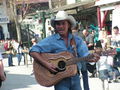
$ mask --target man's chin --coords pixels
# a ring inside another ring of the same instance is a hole
[[[64,32],[62,31],[57,32],[60,34],[64,34]]]

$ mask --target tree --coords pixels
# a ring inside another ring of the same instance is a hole
[[[47,10],[49,7],[48,6],[48,2],[39,3],[41,2],[35,3],[26,3],[25,0],[21,0],[19,1],[23,3],[21,3],[16,5],[16,0],[8,0],[8,1],[10,5],[11,13],[12,13],[16,28],[17,33],[17,37],[18,41],[21,41],[21,35],[20,26],[23,20],[26,16],[31,14],[36,13],[37,9],[38,11],[41,10],[45,10],[43,9]],[[18,10],[19,12],[19,16],[22,16],[22,18],[19,22],[18,19]]]
[[[15,0],[9,0],[10,8],[12,16],[13,14],[13,19],[14,19],[17,33],[17,37],[18,41],[21,41],[21,34],[20,29],[20,25],[18,21],[16,10],[16,7]]]

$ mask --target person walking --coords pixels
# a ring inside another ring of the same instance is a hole
[[[82,32],[82,36],[81,36],[84,41],[87,45],[89,51],[92,50],[94,50],[94,36],[93,35],[89,33],[88,29],[84,29]],[[89,77],[95,77],[96,71],[96,63],[94,62],[90,63],[92,62],[88,62],[86,63],[87,69],[92,75]]]
[[[17,55],[16,55],[18,59],[18,65],[19,67],[22,57],[23,56],[24,56],[23,50],[24,50],[23,44],[21,40],[19,43],[18,41],[17,50]],[[24,61],[25,63],[25,60]]]
[[[6,52],[7,52],[8,56],[8,66],[16,66],[14,65],[13,64],[13,54],[14,54],[13,50],[13,46],[10,39],[9,41],[8,39],[8,48]]]
[[[114,57],[113,65],[114,75],[114,82],[118,82],[117,76],[118,78],[120,75],[120,73],[118,67],[120,67],[120,35],[118,26],[114,26],[112,31],[113,31],[111,38],[110,36],[111,40],[111,47],[116,49],[117,53]]]
[[[71,16],[66,13],[68,12],[62,11],[58,11],[55,17],[51,19],[51,24],[54,28],[56,33],[42,40],[35,45],[30,49],[30,54],[34,59],[37,63],[38,62],[45,68],[52,73],[58,73],[59,75],[59,71],[60,69],[53,63],[51,63],[46,61],[47,57],[44,56],[43,53],[49,53],[56,54],[61,52],[67,52],[73,54],[73,56],[77,57],[81,57],[88,56],[89,54],[88,49],[83,40],[79,37],[74,36],[73,37],[71,28],[75,26],[76,25],[76,21],[75,21],[74,17]],[[81,87],[79,73],[78,73],[81,66],[79,61],[77,64],[76,72],[77,73],[72,76],[69,76],[65,78],[54,84],[54,89],[57,90],[82,90]],[[93,54],[93,58],[86,61],[88,61],[95,62],[99,60],[99,55],[95,54]],[[76,46],[74,43],[74,45],[72,44],[73,40],[75,40]],[[78,51],[77,52],[77,53],[74,52]],[[72,42],[71,41],[72,39]]]

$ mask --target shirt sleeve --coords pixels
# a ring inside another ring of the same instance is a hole
[[[51,51],[55,48],[53,47],[54,45],[53,46],[54,41],[53,38],[46,38],[36,44],[35,46],[34,44],[30,50],[30,52],[35,52],[42,53],[46,52],[47,53],[53,52]]]
[[[0,60],[4,59],[3,58],[1,52],[0,55]]]
[[[51,47],[50,49],[51,45],[47,42],[40,42],[37,44],[32,46],[32,49],[31,47],[30,52],[39,52],[37,53],[46,52],[50,52]]]
[[[77,38],[77,42],[76,40],[77,45],[77,49],[78,57],[83,57],[88,55],[89,53],[88,48],[84,41],[83,42],[82,38]]]

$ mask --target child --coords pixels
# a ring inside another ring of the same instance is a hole
[[[102,80],[103,84],[102,82],[103,90],[108,90],[109,88],[109,86],[108,81],[112,79],[113,79],[112,76],[112,69],[113,61],[113,57],[111,56],[101,56],[99,61],[96,63],[96,67],[99,75],[99,78]]]

